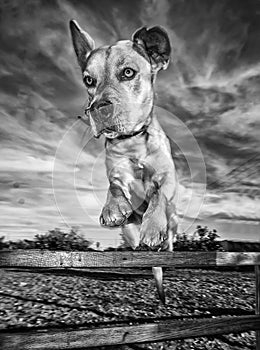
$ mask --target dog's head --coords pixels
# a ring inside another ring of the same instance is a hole
[[[141,129],[149,120],[153,104],[153,85],[157,72],[162,69],[166,69],[169,62],[171,49],[169,39],[167,33],[161,27],[142,28],[133,33],[132,40],[117,41],[115,45],[109,46],[103,46],[96,49],[93,39],[87,33],[83,31],[75,21],[70,21],[70,27],[73,44],[87,90],[88,100],[87,112],[95,136],[99,136],[102,132],[107,138],[114,138],[120,135],[129,135]]]

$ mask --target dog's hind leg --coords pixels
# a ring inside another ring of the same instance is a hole
[[[140,225],[133,223],[129,223],[122,226],[122,231],[124,239],[126,242],[127,246],[129,246],[133,249],[135,249],[139,246],[140,240]],[[154,267],[153,266],[152,271],[155,281],[156,288],[160,299],[163,304],[165,304],[165,295],[163,285],[163,272],[161,267]]]
[[[132,249],[136,249],[139,245],[140,241],[140,225],[138,225],[134,223],[128,223],[123,226],[122,227],[122,232],[125,242],[126,240],[127,245],[131,247]]]
[[[166,205],[167,201],[165,197],[158,188],[154,193],[152,193],[148,207],[143,217],[141,228],[141,234],[140,238],[143,243],[151,247],[155,247],[164,242],[167,238],[167,226]],[[162,267],[156,266],[151,268],[154,276],[156,288],[160,299],[163,304],[165,304],[165,294],[163,286],[163,274]]]
[[[162,267],[152,267],[152,270],[155,281],[157,291],[160,299],[163,304],[164,306],[166,302],[166,299],[163,284],[163,274]]]
[[[173,251],[173,239],[176,234],[177,230],[177,216],[175,212],[175,205],[170,200],[169,203],[159,188],[158,190],[153,193],[151,197],[148,209],[144,215],[142,224],[141,229],[141,240],[148,245],[150,246],[154,245],[152,243],[158,244],[164,240],[162,247],[169,251]],[[165,304],[165,294],[163,286],[163,272],[161,267],[153,267],[152,269],[158,294],[160,299],[163,304]]]
[[[175,212],[170,214],[170,216],[167,215],[169,220],[168,223],[166,244],[168,246],[164,247],[169,251],[172,252],[173,250],[173,239],[177,232],[177,217],[175,213]],[[164,305],[166,303],[166,299],[163,284],[163,272],[162,267],[153,267],[152,269],[155,281],[158,294],[161,301]]]
[[[140,233],[141,217],[138,213],[134,211],[127,220],[124,225],[121,226],[123,238],[127,246],[133,248],[131,249],[135,249],[139,246],[140,242]]]

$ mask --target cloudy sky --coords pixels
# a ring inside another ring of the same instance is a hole
[[[175,144],[176,160],[180,183],[181,194],[179,212],[183,228],[188,230],[196,217],[198,222],[218,229],[223,238],[259,240],[260,202],[259,198],[260,80],[260,0],[197,0],[90,1],[68,1],[12,0],[0,2],[0,164],[1,168],[0,181],[0,234],[9,239],[29,237],[56,227],[78,226],[85,236],[112,245],[118,241],[118,230],[105,230],[100,228],[97,219],[105,198],[107,183],[104,166],[103,140],[93,141],[90,130],[75,117],[82,113],[86,96],[68,32],[68,21],[73,17],[96,40],[96,46],[130,38],[136,29],[142,26],[162,25],[168,31],[173,49],[171,63],[167,71],[161,73],[157,81],[157,104],[162,112],[161,122]],[[189,159],[189,165],[196,173],[189,181],[187,173],[186,155]],[[202,159],[205,163],[207,191],[203,191],[204,185]],[[186,207],[192,195],[191,206]],[[181,146],[188,147],[186,154]]]

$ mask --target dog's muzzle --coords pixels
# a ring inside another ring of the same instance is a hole
[[[113,104],[107,104],[98,108],[92,108],[91,106],[85,109],[85,118],[83,119],[87,124],[91,126],[95,137],[98,138],[102,133],[109,134],[113,134],[122,133],[126,130],[121,124],[119,120],[116,116],[118,113],[116,106]]]

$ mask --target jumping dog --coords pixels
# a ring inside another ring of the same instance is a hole
[[[169,141],[158,121],[154,106],[154,85],[156,76],[159,71],[168,67],[171,51],[170,41],[166,32],[163,28],[156,26],[148,29],[144,27],[134,33],[131,40],[121,40],[112,45],[95,48],[95,44],[90,35],[81,29],[75,20],[71,20],[70,25],[72,41],[87,92],[88,101],[86,111],[85,121],[91,125],[95,137],[105,135],[106,161],[106,166],[109,185],[106,202],[100,216],[100,224],[108,228],[120,226],[126,240],[133,249],[142,244],[152,247],[160,247],[164,249],[172,250],[173,237],[177,229],[177,220],[175,208],[177,187],[176,171],[172,157]],[[154,267],[153,271],[160,299],[164,303],[165,297],[162,285],[162,267]]]

